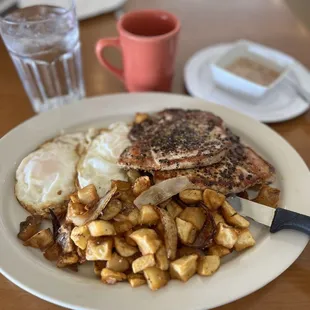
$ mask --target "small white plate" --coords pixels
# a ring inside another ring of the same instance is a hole
[[[127,0],[75,0],[78,19],[81,20],[87,19],[102,14],[111,12],[117,9],[123,5]],[[36,0],[19,0],[18,5],[20,8],[33,5],[33,3],[37,4],[39,2]],[[49,5],[61,6],[63,2],[60,0],[49,0]]]
[[[0,263],[0,272],[21,288],[43,299],[70,309],[89,310],[101,309],[114,310],[126,309],[145,310],[171,309],[186,310],[197,310],[208,309],[228,303],[254,292],[277,277],[295,261],[308,243],[308,236],[294,231],[281,231],[275,234],[270,234],[267,228],[251,221],[250,229],[256,240],[256,246],[241,253],[235,253],[224,258],[220,269],[210,277],[195,276],[186,283],[173,280],[164,288],[154,293],[145,286],[133,289],[126,283],[120,283],[114,286],[103,285],[94,275],[91,264],[80,267],[81,271],[76,273],[56,268],[54,263],[47,261],[39,250],[23,246],[16,236],[19,229],[19,223],[25,219],[28,214],[17,202],[14,195],[15,171],[21,160],[39,145],[62,131],[74,131],[91,127],[104,127],[116,121],[132,121],[135,112],[154,112],[168,107],[207,110],[219,115],[231,129],[275,166],[278,179],[276,186],[281,189],[281,206],[292,210],[310,215],[309,203],[310,199],[310,176],[308,168],[298,154],[283,138],[266,126],[246,116],[224,107],[186,96],[156,93],[145,93],[141,94],[119,94],[88,99],[41,114],[18,126],[0,140]]]
[[[258,101],[255,98],[251,103],[251,98],[247,98],[224,90],[217,87],[213,80],[210,68],[210,63],[213,63],[234,46],[235,42],[228,44],[221,44],[209,47],[199,51],[190,58],[185,66],[184,73],[185,84],[188,91],[191,95],[200,98],[226,106],[252,117],[260,121],[268,123],[285,121],[296,117],[308,110],[309,104],[299,97],[293,89],[281,82],[273,89]],[[296,82],[301,84],[306,90],[310,91],[310,76],[309,72],[303,65],[286,54],[276,50],[257,44],[252,43],[253,45],[262,50],[272,59],[278,62],[284,61],[290,68],[289,77]]]

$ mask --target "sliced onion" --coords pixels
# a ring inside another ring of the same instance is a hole
[[[159,215],[164,228],[164,237],[167,254],[168,259],[173,260],[176,258],[177,246],[178,240],[176,223],[169,213],[164,209],[157,207],[156,209]]]
[[[100,214],[105,208],[108,204],[111,199],[116,192],[118,187],[114,186],[113,186],[110,191],[95,204],[91,209],[80,215],[72,216],[68,217],[68,221],[69,220],[76,226],[81,226],[86,224],[89,222],[98,218]]]
[[[144,205],[150,204],[156,206],[184,190],[192,188],[196,188],[194,184],[190,182],[188,178],[184,176],[180,176],[182,177],[177,177],[166,180],[156,184],[152,186],[147,190],[143,192],[134,200],[134,204],[139,208],[140,208]]]

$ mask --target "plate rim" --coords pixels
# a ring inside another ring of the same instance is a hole
[[[154,97],[159,100],[165,98],[166,101],[169,97],[181,100],[186,99],[187,102],[195,102],[203,107],[205,101],[201,99],[188,97],[183,95],[162,93],[142,93],[130,94],[124,93],[122,94],[118,94],[87,98],[79,102],[39,115],[37,115],[27,120],[10,131],[0,140],[0,149],[4,141],[9,139],[24,128],[29,126],[33,123],[39,122],[42,119],[51,119],[50,122],[57,117],[73,111],[87,109],[90,104],[100,105],[104,105],[103,101],[109,102],[114,100],[127,99],[126,104],[129,104],[128,97],[132,97],[132,100],[139,97],[139,100],[144,100],[148,102],[147,98]],[[289,234],[285,233],[272,236],[274,240],[281,239],[280,236],[291,236],[291,234],[296,238],[299,244],[293,255],[290,258],[285,266],[276,270],[272,275],[261,281],[259,286],[256,285],[254,289],[245,290],[237,295],[231,296],[227,298],[222,302],[220,301],[211,306],[214,307],[227,303],[245,296],[257,290],[273,280],[290,266],[298,257],[308,243],[308,238],[298,233],[294,233]],[[47,294],[42,293],[35,290],[28,286],[24,279],[21,281],[12,275],[12,272],[8,272],[2,268],[1,257],[0,258],[0,272],[12,282],[32,294],[50,302],[63,306],[75,309],[98,309],[96,308],[86,307],[65,301],[60,299],[56,299]],[[243,119],[245,119],[252,122],[276,136],[279,141],[291,150],[299,160],[301,165],[304,165],[303,169],[308,169],[306,165],[296,151],[283,138],[272,130],[267,126],[259,122],[226,107],[212,104],[217,109],[228,110],[228,112],[236,115]],[[2,223],[0,217],[0,231],[3,231]],[[131,109],[131,114],[136,111],[134,105]],[[0,244],[5,245],[4,241],[0,239]],[[14,245],[12,245],[13,252],[18,250],[14,249]],[[152,107],[146,110],[154,111]],[[200,307],[195,309],[199,310],[204,309]]]
[[[290,55],[277,49],[253,41],[243,40],[239,40],[235,41],[231,41],[222,43],[215,44],[208,46],[204,47],[192,54],[186,62],[183,70],[184,80],[185,86],[189,94],[194,97],[199,98],[203,100],[208,100],[202,96],[197,89],[197,87],[193,86],[193,67],[196,67],[196,63],[202,61],[203,55],[207,53],[209,50],[214,49],[226,48],[228,49],[233,47],[237,43],[242,41],[265,47],[277,53],[284,55],[292,60],[295,64],[299,66],[303,69],[308,72],[310,80],[310,73],[308,69],[300,62],[296,59]],[[289,116],[283,117],[282,118],[278,117],[272,119],[256,118],[255,119],[268,124],[277,123],[287,121],[296,118],[300,116],[309,110],[309,106],[305,103],[304,107]]]

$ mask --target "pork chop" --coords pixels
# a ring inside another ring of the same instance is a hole
[[[227,135],[225,126],[222,119],[209,112],[195,110],[167,109],[150,117],[139,124],[135,124],[132,128],[129,134],[129,138],[133,144],[120,155],[119,163],[122,167],[142,170],[147,171],[162,170],[185,169],[206,166],[219,162],[225,157],[231,146],[231,141]]]
[[[233,146],[230,150],[225,158],[220,162],[210,166],[193,169],[185,169],[169,171],[158,171],[154,172],[154,178],[156,183],[167,179],[179,176],[187,176],[191,182],[201,189],[209,188],[225,194],[239,193],[254,185],[268,183],[274,181],[275,177],[275,172],[274,168],[253,150],[251,148],[240,143],[238,137],[232,136]]]

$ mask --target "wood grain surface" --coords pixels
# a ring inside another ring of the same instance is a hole
[[[129,0],[123,9],[125,12],[133,9],[150,8],[159,8],[168,10],[178,15],[182,23],[182,28],[177,59],[176,74],[174,82],[173,93],[185,93],[182,73],[185,62],[193,53],[202,48],[216,43],[227,42],[242,38],[249,39],[281,50],[296,58],[310,69],[310,34],[307,23],[310,18],[310,1],[305,0],[234,0]],[[245,309],[256,310],[262,309],[279,310],[287,310],[291,309],[306,310],[310,309],[310,246],[308,245],[296,262],[275,280],[253,294],[227,305],[217,308],[223,310]],[[84,72],[87,96],[94,96],[125,91],[122,84],[108,72],[99,66],[94,54],[94,45],[99,38],[116,35],[116,18],[114,14],[107,14],[83,21],[80,24]],[[30,104],[4,45],[0,41],[0,136],[2,136],[15,126],[34,115]],[[51,304],[29,294],[16,286],[0,275],[0,309],[7,310],[54,310],[63,308]],[[310,111],[292,121],[270,125],[298,151],[308,165],[310,165]],[[120,54],[114,50],[107,50],[107,57],[114,63],[120,65]],[[265,263],[268,264],[268,256]]]

